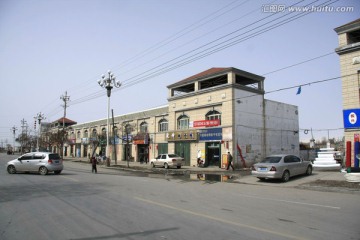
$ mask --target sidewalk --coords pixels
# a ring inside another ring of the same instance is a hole
[[[248,168],[244,169],[228,170],[213,166],[202,168],[194,166],[182,166],[181,169],[174,168],[166,169],[158,167],[152,168],[150,164],[142,164],[139,162],[124,161],[118,160],[116,165],[114,160],[112,160],[109,167],[105,165],[107,164],[97,166],[101,167],[125,170],[130,170],[147,172],[187,174],[205,174],[222,175],[231,176],[236,178],[236,182],[248,184],[274,185],[274,181],[261,181],[255,177],[251,176],[251,169]],[[288,182],[285,183],[277,182],[284,186],[296,186],[308,184],[314,182],[328,181],[345,183],[346,181],[343,173],[339,171],[313,171],[313,174],[310,176],[300,176],[293,178]],[[66,161],[83,162],[89,162],[88,158],[72,158],[68,157],[63,159]]]
[[[319,171],[315,170],[311,176],[297,176],[292,178],[287,182],[282,182],[279,180],[274,180],[262,181],[251,175],[251,169],[238,169],[234,171],[211,166],[212,167],[201,168],[193,166],[182,166],[181,169],[174,168],[166,169],[158,167],[152,168],[150,164],[142,164],[139,162],[124,161],[118,160],[116,165],[114,160],[112,160],[109,167],[104,164],[97,165],[98,167],[116,170],[127,171],[141,172],[145,174],[162,174],[168,177],[171,176],[175,178],[187,178],[193,181],[217,181],[241,184],[254,185],[270,187],[293,188],[330,192],[354,194],[360,194],[360,183],[347,182],[344,176],[345,173],[338,171]],[[88,158],[71,158],[67,157],[63,160],[73,162],[90,163]]]
[[[152,168],[149,162],[148,164],[143,163],[130,161],[129,162],[121,160],[117,160],[117,164],[115,164],[115,160],[111,160],[110,166],[107,168],[118,168],[126,170],[127,169],[141,170],[145,170],[166,171],[172,171],[179,172],[196,173],[200,174],[203,173],[224,174],[224,175],[228,174],[235,175],[235,174],[248,175],[250,174],[250,169],[240,169],[233,171],[224,169],[214,166],[207,167],[203,168],[194,166],[182,166],[180,169],[174,168],[165,169],[160,167]],[[85,162],[89,162],[89,158],[80,158],[64,157],[64,161]],[[102,166],[107,167],[105,162],[104,164],[100,164],[97,166]]]

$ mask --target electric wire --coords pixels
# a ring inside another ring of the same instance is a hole
[[[146,78],[135,79],[135,81],[131,81],[130,82],[128,78],[129,83],[125,84],[124,88],[129,87],[136,84],[164,73],[173,70],[176,66],[176,68],[197,60],[204,57],[229,47],[242,41],[244,41],[258,35],[280,26],[289,22],[297,19],[290,20],[290,18],[278,23],[272,24],[272,28],[266,31],[263,29],[254,33],[253,34],[243,38],[236,41],[231,42],[226,45],[222,46],[218,44],[207,49],[206,50],[210,50],[216,46],[219,48],[214,49],[210,52],[205,52],[205,50],[197,54],[190,56],[194,58],[190,58],[188,57],[186,62],[177,62],[178,65],[172,66],[174,65],[167,66],[167,68],[162,68],[160,72],[158,70],[150,75],[146,75]],[[103,91],[99,90],[99,91],[78,99],[70,104],[68,105],[73,105],[77,104],[97,98],[103,95]],[[329,55],[330,54],[326,54],[300,63],[270,72],[265,74],[270,74],[278,71],[304,63],[322,57]],[[219,40],[215,40],[203,46],[207,46],[207,45]],[[331,2],[330,4],[338,1],[328,1],[324,3]],[[225,43],[231,41],[229,39],[221,43]],[[302,17],[302,15],[298,13],[297,17]],[[270,23],[268,23],[261,25],[263,26]],[[201,53],[203,55],[196,56]],[[197,50],[203,47],[201,47],[196,49]],[[252,31],[257,28],[255,28],[250,31]],[[233,40],[236,37],[230,39]],[[310,14],[308,13],[303,15]],[[308,84],[304,84],[303,86]],[[256,27],[259,28],[260,26]],[[57,111],[60,112],[61,110]],[[276,18],[279,19],[281,18]],[[194,51],[194,50],[189,53]],[[163,65],[158,65],[161,66]],[[131,78],[132,79],[135,77]]]
[[[162,68],[155,71],[141,78],[135,79],[130,82],[123,85],[122,89],[139,83],[172,70],[190,63],[207,56],[219,51],[223,50],[238,43],[249,39],[283,25],[311,13],[310,11],[305,13],[301,13],[295,16],[272,25],[266,29],[263,29],[241,39],[233,41],[225,45],[218,44],[212,47],[206,49],[202,51],[191,56],[181,60]],[[227,42],[237,37],[236,36],[223,42]],[[220,46],[212,50],[211,49],[217,46]],[[266,23],[260,26],[268,24]],[[248,32],[254,29],[247,31]],[[198,56],[198,54],[202,54]]]
[[[234,41],[230,43],[225,46],[221,46],[218,48],[209,52],[205,52],[202,56],[195,56],[200,53],[190,56],[192,57],[194,56],[196,57],[184,62],[180,62],[185,60],[184,59],[175,63],[178,65],[173,64],[155,71],[149,74],[144,77],[138,78],[128,83],[125,83],[121,89],[114,89],[114,91],[118,91],[149,79],[165,73],[179,67],[214,53],[229,47],[240,42],[248,39],[263,33],[292,21],[293,21],[300,17],[307,15],[312,12],[306,12],[302,13],[296,15],[293,19],[289,18],[278,23],[271,25],[271,28],[265,30],[263,29],[254,33],[251,35],[241,39],[234,42]],[[72,105],[76,104],[96,98],[102,96],[101,90],[96,92],[88,95],[82,98],[73,101]],[[138,76],[157,68],[165,64],[163,64],[144,72],[142,74],[136,75]],[[328,1],[316,7],[321,6],[327,3],[331,4],[338,1]],[[263,21],[262,20],[269,17],[265,17],[255,22]],[[180,56],[185,56],[187,54],[194,51],[193,50]],[[178,57],[167,62],[168,63],[174,60],[180,58]],[[312,2],[307,5],[308,6],[319,0]],[[285,16],[293,13],[291,12],[285,15]],[[278,19],[284,17],[283,15],[282,17],[276,18]],[[267,22],[261,26],[268,24]],[[210,45],[208,44],[202,45],[204,46]],[[255,29],[260,27],[258,25]],[[189,59],[191,57],[188,57],[185,59]],[[215,45],[219,47],[219,44]],[[130,79],[135,78],[134,76]],[[229,39],[225,41],[226,43]],[[200,47],[196,49],[203,48]],[[205,50],[212,49],[209,48]],[[205,51],[204,49],[201,53]],[[295,3],[298,4],[299,2]],[[228,36],[229,34],[225,35]],[[234,39],[235,37],[231,38]],[[215,41],[215,40],[210,43]]]

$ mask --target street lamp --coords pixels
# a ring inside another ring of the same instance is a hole
[[[119,81],[115,81],[116,79],[112,72],[110,70],[107,72],[107,76],[103,75],[102,74],[102,79],[98,80],[98,84],[102,87],[106,89],[107,91],[108,102],[107,107],[107,127],[106,148],[106,157],[108,160],[109,154],[109,129],[110,131],[109,123],[110,105],[110,101],[111,91],[114,86],[117,88],[118,88],[122,85],[121,84]]]
[[[39,143],[39,139],[41,135],[41,121],[47,118],[45,118],[43,113],[42,115],[41,112],[37,114],[38,115],[34,117],[35,121],[38,120],[39,127],[37,141],[37,151],[40,151]]]
[[[13,147],[12,151],[14,154],[15,150],[15,136],[17,129],[18,131],[17,127],[13,126],[11,129],[13,133]]]

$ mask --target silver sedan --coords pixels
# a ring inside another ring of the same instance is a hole
[[[267,179],[282,179],[283,182],[287,182],[291,177],[304,174],[308,175],[312,175],[312,163],[309,161],[305,161],[298,157],[294,155],[288,155],[282,154],[280,155],[272,155],[267,157],[263,160],[261,162],[257,163],[252,166],[252,175],[262,180]]]

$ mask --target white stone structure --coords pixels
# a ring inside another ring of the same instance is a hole
[[[332,148],[330,147],[330,143],[328,142],[326,148],[321,148],[317,158],[315,158],[315,160],[313,164],[313,168],[317,170],[340,170],[341,166],[334,158],[334,154],[337,152]]]

